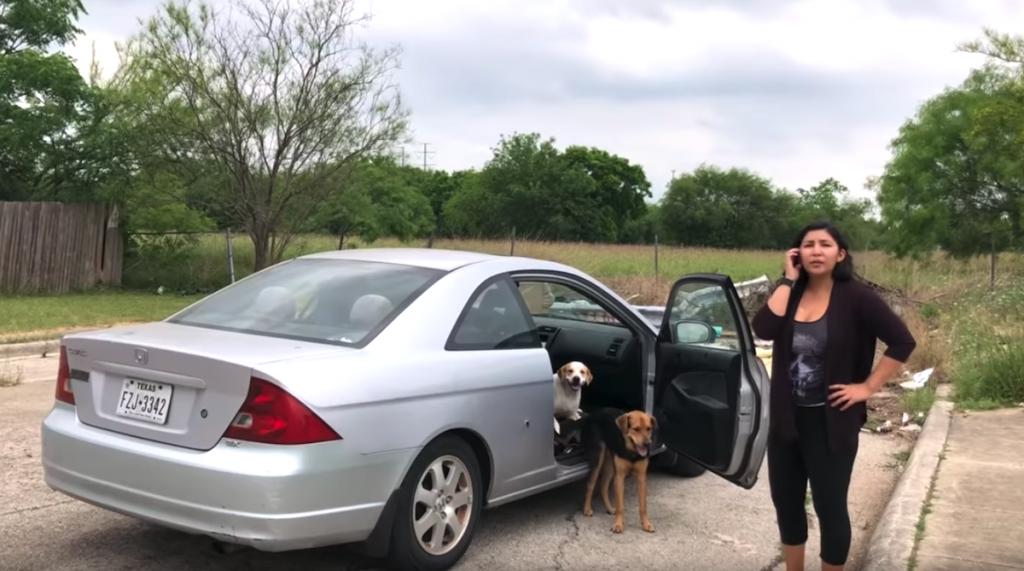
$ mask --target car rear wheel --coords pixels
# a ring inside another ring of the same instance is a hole
[[[444,571],[454,566],[467,551],[481,510],[483,493],[479,464],[471,447],[463,440],[454,436],[443,436],[426,447],[413,464],[402,485],[394,523],[390,563],[396,571]]]

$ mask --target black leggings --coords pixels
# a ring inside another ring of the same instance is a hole
[[[824,407],[795,407],[795,420],[799,438],[788,445],[770,441],[768,448],[769,481],[772,499],[775,507],[782,544],[789,546],[804,545],[808,536],[807,517],[805,506],[807,484],[809,479],[813,504],[820,525],[821,541],[820,559],[830,565],[844,565],[848,557],[851,540],[851,525],[848,512],[847,499],[851,476],[857,450],[834,452],[829,448]]]

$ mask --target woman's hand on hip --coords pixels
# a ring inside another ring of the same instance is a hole
[[[829,399],[833,407],[838,407],[843,411],[847,410],[856,403],[866,401],[873,393],[870,387],[863,383],[857,383],[855,384],[847,384],[831,385]]]

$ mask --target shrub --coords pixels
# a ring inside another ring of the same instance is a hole
[[[1024,340],[1018,339],[1006,344],[999,345],[973,358],[973,367],[963,367],[956,381],[957,395],[963,406],[969,408],[990,408],[994,405],[1011,405],[1024,402]]]

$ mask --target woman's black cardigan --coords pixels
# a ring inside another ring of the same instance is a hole
[[[825,376],[826,388],[832,384],[863,383],[872,372],[877,339],[887,346],[885,355],[905,364],[917,344],[904,323],[875,291],[859,281],[835,281],[826,315],[827,337],[825,355]],[[793,287],[784,317],[775,315],[767,305],[761,308],[752,321],[752,327],[756,337],[773,342],[770,400],[770,437],[781,443],[791,442],[797,438],[790,375],[794,314],[805,287],[805,280],[799,280]],[[845,411],[826,403],[826,422],[832,450],[856,450],[860,430],[867,419],[866,402],[858,402]]]

